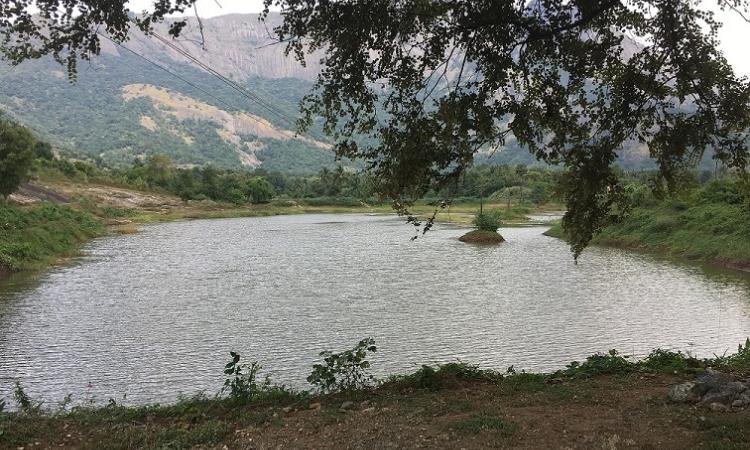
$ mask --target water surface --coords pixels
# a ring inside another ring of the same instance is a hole
[[[746,278],[614,249],[589,248],[576,266],[564,241],[543,236],[544,227],[501,229],[508,242],[498,247],[477,247],[456,241],[466,229],[440,224],[422,240],[410,241],[413,229],[392,216],[332,215],[305,215],[182,222],[146,226],[140,234],[97,239],[85,247],[85,255],[70,265],[54,269],[34,279],[13,279],[0,290],[0,395],[7,395],[14,380],[21,380],[31,394],[54,402],[71,392],[78,401],[90,399],[101,402],[127,394],[126,403],[167,402],[202,389],[213,395],[223,380],[222,369],[230,349],[262,362],[277,382],[302,388],[319,351],[346,349],[365,336],[375,337],[379,350],[372,362],[378,375],[416,370],[421,364],[461,360],[500,370],[510,366],[537,371],[555,370],[595,352],[616,348],[628,354],[643,355],[655,347],[684,350],[703,357],[734,350],[750,333],[750,284]]]

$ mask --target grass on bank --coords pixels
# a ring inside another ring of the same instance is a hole
[[[18,206],[7,203],[0,203],[0,269],[4,268],[11,271],[37,269],[53,263],[61,257],[74,255],[81,243],[89,239],[103,234],[106,230],[101,221],[89,213],[65,206],[44,203],[32,206]]]
[[[738,196],[716,194],[717,190],[728,189],[723,185],[709,186],[696,190],[682,197],[642,202],[637,206],[619,223],[611,225],[602,230],[593,240],[593,244],[644,250],[676,257],[715,263],[746,270],[750,269],[750,207]],[[559,223],[546,233],[550,236],[564,238],[566,234]]]
[[[520,373],[511,368],[501,373],[462,363],[423,367],[409,375],[393,376],[377,384],[336,390],[327,395],[293,391],[260,383],[253,384],[252,395],[207,397],[201,394],[167,406],[124,407],[113,400],[105,407],[44,408],[16,388],[17,412],[0,412],[0,448],[45,448],[50,447],[116,449],[141,448],[303,448],[346,448],[367,442],[402,448],[504,448],[509,447],[544,448],[546,441],[575,446],[585,437],[591,448],[653,448],[709,448],[736,449],[750,447],[750,413],[722,414],[669,403],[665,396],[669,385],[678,383],[709,366],[743,374],[750,368],[750,341],[732,355],[710,359],[696,359],[678,352],[657,350],[638,362],[613,351],[595,355],[551,374]],[[346,352],[332,355],[360,367],[366,356]],[[335,361],[329,365],[338,377],[341,366]],[[228,363],[228,381],[236,380]]]

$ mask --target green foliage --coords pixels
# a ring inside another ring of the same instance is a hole
[[[265,178],[247,171],[235,170],[221,170],[209,165],[203,168],[183,169],[175,168],[171,160],[166,155],[154,155],[143,162],[136,160],[134,165],[128,169],[120,172],[127,183],[174,193],[184,200],[199,199],[208,199],[241,205],[249,201],[255,203],[268,203],[275,195],[274,188]]]
[[[461,362],[443,364],[436,367],[424,365],[418,370],[412,374],[391,376],[386,383],[402,387],[409,387],[432,390],[437,390],[453,386],[458,382],[463,381],[478,381],[497,382],[501,380],[502,376],[492,371],[481,369],[477,366]]]
[[[655,197],[651,189],[642,182],[632,181],[627,190],[633,205],[632,209],[621,220],[602,229],[592,242],[598,244],[638,248],[680,257],[730,264],[747,264],[750,260],[750,227],[746,226],[750,218],[750,209],[746,203],[750,197],[750,191],[737,179],[727,178],[722,180],[711,180],[704,185],[685,190],[660,199]],[[559,237],[564,237],[563,230],[554,228],[547,233]]]
[[[598,353],[590,356],[582,363],[575,361],[570,363],[563,372],[566,376],[573,377],[588,377],[597,375],[612,374],[621,374],[633,371],[636,366],[635,363],[628,361],[629,357],[621,355],[614,349],[605,354]]]
[[[258,396],[271,382],[267,377],[265,381],[259,383],[256,379],[261,366],[255,361],[250,364],[240,364],[241,355],[235,352],[230,352],[231,361],[225,365],[224,374],[233,376],[226,379],[221,393],[228,393],[230,398],[241,400],[250,400]]]
[[[28,207],[22,207],[6,204],[0,206],[0,265],[4,265],[13,270],[18,270],[39,267],[58,257],[73,254],[80,243],[92,237],[102,234],[104,230],[102,223],[90,214],[76,210],[67,206],[43,203],[39,205]]]
[[[499,210],[485,210],[481,212],[477,212],[473,220],[473,224],[480,230],[485,231],[496,231],[501,226],[502,222],[501,223],[502,212]]]
[[[728,367],[738,369],[746,369],[750,368],[750,339],[747,339],[745,343],[739,345],[737,353],[726,356],[721,356],[716,358],[716,365],[719,366]]]
[[[272,199],[274,195],[274,188],[264,177],[254,176],[246,181],[244,194],[251,202],[256,204],[269,203]]]
[[[30,132],[25,128],[10,122],[0,117],[0,197],[6,197],[15,191],[21,183],[27,181],[34,157],[34,139]]]
[[[682,373],[686,372],[691,368],[696,367],[700,365],[700,361],[690,357],[680,352],[676,352],[660,349],[656,349],[649,354],[646,358],[638,362],[638,366],[642,369],[650,372],[673,373]]]
[[[429,198],[444,198],[457,200],[461,197],[477,198],[482,197],[497,201],[510,202],[514,205],[530,203],[537,204],[547,203],[555,198],[555,189],[559,183],[562,171],[555,168],[481,164],[467,169],[459,180],[438,191],[432,191],[425,194]]]
[[[43,402],[39,402],[32,400],[24,390],[20,382],[16,381],[13,393],[14,399],[19,410],[23,413],[29,415],[36,415],[41,414]]]
[[[353,348],[340,353],[334,353],[330,351],[324,351],[319,354],[324,360],[324,364],[314,364],[312,373],[307,377],[307,381],[317,388],[320,392],[329,392],[346,391],[365,388],[372,382],[373,378],[369,373],[370,363],[366,358],[368,352],[376,352],[376,347],[373,338],[367,338],[362,340]]]
[[[48,142],[44,141],[36,141],[34,148],[35,157],[46,160],[54,160],[54,154],[51,146]]]
[[[249,364],[240,364],[241,357],[239,353],[234,352],[230,352],[231,360],[225,365],[224,374],[229,376],[225,380],[221,393],[228,395],[229,399],[236,401],[247,402],[262,400],[289,398],[293,395],[283,386],[272,385],[269,375],[261,381],[258,374],[262,367],[258,362],[254,361]]]

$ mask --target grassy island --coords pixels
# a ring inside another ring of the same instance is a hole
[[[499,244],[506,241],[497,231],[501,224],[502,212],[498,209],[484,211],[483,209],[480,209],[473,218],[473,223],[477,229],[469,232],[459,238],[460,241],[468,243],[479,244]]]

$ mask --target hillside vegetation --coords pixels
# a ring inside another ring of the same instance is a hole
[[[255,15],[236,15],[205,19],[203,24],[208,50],[201,49],[198,25],[190,20],[179,45],[191,54],[226,76],[261,102],[246,97],[154,39],[136,31],[125,46],[163,67],[169,72],[106,40],[102,40],[102,53],[81,68],[74,84],[67,80],[64,68],[49,58],[26,62],[13,68],[0,62],[0,109],[47,138],[66,153],[96,157],[111,165],[129,165],[134,158],[162,154],[168,155],[179,164],[211,164],[224,168],[248,166],[297,174],[312,174],[324,167],[333,168],[336,164],[333,154],[321,146],[325,141],[319,127],[314,127],[307,136],[294,136],[295,121],[299,114],[299,102],[311,89],[320,67],[318,54],[309,56],[307,69],[284,53],[284,46],[268,45],[273,39]],[[477,155],[477,164],[541,164],[511,135],[499,150],[482,149]],[[619,164],[630,169],[654,167],[644,146],[628,143],[620,154]],[[280,15],[271,13],[267,27],[280,23]],[[160,24],[157,31],[166,36],[167,25]]]
[[[272,100],[276,114],[244,97],[208,74],[184,63],[172,63],[170,70],[185,79],[187,83],[127,52],[118,56],[104,55],[91,62],[92,70],[80,72],[77,82],[71,84],[54,61],[46,59],[28,62],[14,69],[0,63],[0,109],[51,142],[65,154],[97,158],[109,165],[130,165],[134,158],[164,153],[180,164],[213,165],[226,168],[248,166],[295,173],[314,173],[322,167],[333,167],[335,162],[333,154],[311,138],[296,137],[293,131],[298,101],[310,87],[310,82],[292,79],[273,80],[254,78],[242,82],[242,86],[257,96]]]

